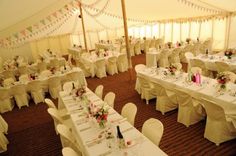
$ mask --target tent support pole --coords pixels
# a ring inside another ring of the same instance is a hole
[[[83,33],[85,48],[85,50],[88,52],[87,44],[86,37],[85,29],[84,25],[84,21],[82,9],[81,4],[80,5],[80,13],[82,24]]]
[[[125,38],[126,44],[126,48],[127,54],[128,64],[130,76],[130,81],[134,80],[133,79],[132,66],[132,62],[130,53],[129,42],[128,35],[127,22],[126,11],[125,4],[125,0],[121,0],[122,10],[123,17],[124,27]]]

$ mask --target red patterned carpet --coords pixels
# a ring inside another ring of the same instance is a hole
[[[104,96],[107,92],[112,91],[116,94],[115,104],[115,108],[119,113],[123,105],[128,102],[132,102],[136,104],[138,108],[138,110],[134,126],[140,130],[144,121],[151,117],[159,119],[164,125],[164,134],[159,147],[169,155],[173,156],[205,155],[209,156],[213,155],[226,156],[236,155],[236,139],[223,143],[218,147],[203,137],[205,125],[205,121],[200,122],[187,128],[183,125],[177,122],[177,110],[165,114],[164,116],[159,112],[155,110],[155,100],[151,100],[149,105],[146,105],[144,101],[140,99],[140,95],[134,90],[135,80],[130,81],[129,72],[123,72],[115,75],[100,79],[96,78],[88,78],[87,80],[89,88],[93,90],[100,84],[104,84]],[[43,104],[34,105],[31,101],[30,107],[23,107],[20,111],[17,107],[11,112],[5,113],[2,115],[9,124],[9,131],[7,137],[10,142],[7,152],[0,154],[4,156],[60,156],[62,147],[59,138],[55,133],[53,122],[51,118],[47,113],[47,106]],[[140,63],[145,63],[145,56],[143,55],[132,57],[133,65]],[[133,71],[134,76],[135,78],[135,74]]]

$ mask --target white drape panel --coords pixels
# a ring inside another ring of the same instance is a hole
[[[187,40],[185,39],[189,37],[189,23],[182,23],[181,30],[182,28],[181,34],[182,32],[181,36],[182,36],[181,40],[183,41]]]
[[[139,38],[140,36],[140,32],[139,27],[135,27],[134,30],[134,36],[135,38]]]
[[[107,39],[108,41],[107,36],[105,29],[104,31],[100,31],[99,34],[100,41],[101,40],[107,41]]]
[[[159,30],[159,26],[160,25],[156,24],[152,26],[152,36],[155,36],[157,39],[159,36],[159,32],[160,34]]]
[[[191,22],[191,28],[190,37],[191,39],[196,41],[197,39],[198,36],[199,38],[199,28],[200,24],[197,22]]]
[[[173,43],[177,43],[175,42],[180,41],[180,23],[173,23]]]
[[[165,24],[161,23],[163,24],[160,24],[160,37],[163,38],[161,37],[165,36]]]
[[[171,36],[172,28],[172,24],[170,23],[166,23],[165,26],[165,33],[164,31],[165,40],[163,41],[167,42],[171,42]]]
[[[141,26],[143,27],[140,27],[140,36],[141,38],[145,37],[145,26]]]
[[[236,16],[234,17],[232,17],[231,20],[231,27],[229,35],[229,47],[235,48],[236,46],[236,34],[235,36],[236,32],[236,28],[235,30],[236,26]]]
[[[152,36],[152,26],[148,25],[144,26],[146,27],[146,33],[145,33],[147,38],[151,38]]]
[[[207,22],[203,22],[201,26],[200,40],[204,40],[208,38],[211,38],[212,34],[212,30],[211,32],[212,28],[212,21],[205,21]]]
[[[225,38],[226,21],[226,19],[222,20],[216,20],[214,21],[215,25],[214,23],[213,39],[213,49],[222,49],[224,48]]]

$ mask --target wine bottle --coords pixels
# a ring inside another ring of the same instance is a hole
[[[73,89],[75,89],[75,87],[74,83],[72,83]]]
[[[124,146],[125,145],[123,136],[120,130],[119,124],[117,127],[117,136],[119,147],[119,148],[123,148]]]

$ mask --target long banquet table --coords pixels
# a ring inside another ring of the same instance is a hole
[[[166,75],[164,74],[166,70],[167,69],[161,68],[145,68],[145,69],[138,71],[137,75],[138,77],[142,77],[149,81],[153,83],[161,84],[164,87],[174,92],[179,90],[183,91],[188,94],[195,98],[197,100],[204,106],[204,104],[202,101],[203,98],[213,101],[224,109],[226,115],[230,117],[234,118],[233,123],[236,128],[236,117],[235,119],[236,113],[236,84],[230,83],[230,81],[227,85],[227,90],[229,91],[223,92],[219,92],[218,89],[218,85],[216,80],[211,78],[205,77],[202,76],[202,84],[200,85],[195,84],[197,83],[191,83],[187,81],[188,74],[186,73],[181,73],[177,76]]]
[[[99,128],[93,120],[89,119],[86,114],[86,105],[83,100],[77,100],[70,95],[69,93],[64,91],[60,92],[59,103],[59,109],[66,108],[70,116],[71,121],[72,119],[73,126],[72,130],[76,132],[76,139],[81,147],[83,155],[92,156],[106,156],[110,155],[114,156],[119,155],[129,155],[135,156],[139,155],[146,156],[164,156],[166,155],[162,150],[143,135],[124,118],[112,108],[105,104],[103,100],[102,100],[94,93],[90,89],[86,88],[86,92],[85,96],[86,96],[88,100],[98,107],[104,105],[109,108],[108,121],[108,126],[104,129]],[[125,148],[120,149],[117,145],[115,139],[111,140],[104,138],[97,141],[91,142],[91,140],[94,140],[98,135],[103,133],[109,127],[115,133],[115,128],[119,123],[120,128],[125,140],[132,140],[131,145]],[[112,143],[112,148],[109,148],[108,143]]]
[[[225,56],[215,55],[211,55],[205,56],[207,55],[200,54],[200,55],[189,58],[190,60],[190,67],[191,65],[192,67],[192,62],[191,60],[196,59],[202,60],[205,63],[205,67],[209,70],[213,71],[217,71],[217,67],[215,63],[217,61],[227,63],[229,65],[230,69],[232,72],[236,72],[236,58],[234,57],[231,59],[227,59],[227,57]]]

